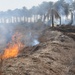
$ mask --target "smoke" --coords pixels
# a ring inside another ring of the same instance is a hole
[[[0,51],[4,50],[4,49],[9,41],[10,41],[13,33],[13,26],[8,24],[9,25],[4,24],[0,24]]]
[[[69,19],[68,18],[66,15],[65,8],[60,5],[58,11],[59,14],[61,18],[61,24],[65,24],[66,25],[70,23],[71,19],[71,14],[69,12],[69,15],[68,13]],[[68,0],[66,0],[66,1],[67,1]],[[58,24],[58,21],[57,22]]]
[[[29,23],[23,22],[23,24],[19,23],[18,25],[18,23],[12,24],[13,23],[9,24],[0,24],[0,46],[1,50],[0,51],[2,51],[4,47],[5,48],[7,46],[7,42],[8,44],[10,42],[12,37],[17,31],[23,35],[22,39],[21,37],[21,42],[22,42],[27,46],[32,46],[36,45],[40,43],[40,41],[38,40],[44,28],[45,30],[46,26],[44,26],[44,25],[40,20],[38,24],[36,23],[37,24],[33,23]],[[35,16],[34,20],[36,17],[36,16],[40,15],[41,17],[44,16],[47,12],[50,13],[47,11],[54,7],[53,4],[53,2],[44,2],[38,6],[33,7],[30,9],[29,10],[25,7],[24,7],[21,9],[9,10],[5,12],[0,12],[0,18],[8,18],[8,19],[13,17],[16,18],[14,17],[19,17],[20,20],[22,18],[20,17],[30,18],[31,16],[31,19],[34,14]],[[68,24],[69,22],[69,20],[67,20],[64,7],[63,8],[61,4],[58,4],[61,2],[57,3],[58,7],[59,8],[55,10],[59,10],[57,11],[61,17],[61,24]],[[66,3],[71,4],[72,4],[72,0],[65,0]],[[47,23],[50,25],[51,24],[51,20],[50,19]],[[59,20],[56,20],[57,25],[59,22]],[[73,21],[75,18],[75,13],[74,11],[74,16]],[[73,23],[74,24],[75,24],[74,20]]]
[[[34,46],[40,43],[38,40],[39,36],[35,34],[37,32],[34,32],[36,30],[33,30],[33,33],[31,31],[30,29],[30,31],[26,33],[26,35],[22,38],[24,39],[22,39],[26,47],[27,46]]]
[[[34,38],[32,45],[33,46],[40,44],[39,43],[39,41],[35,39]]]
[[[59,13],[61,17],[61,24],[65,24],[66,16],[64,10],[65,9],[61,6],[60,5],[59,12]]]
[[[63,0],[70,5],[72,5],[73,1],[74,0]]]
[[[73,24],[71,25],[75,25],[75,9],[73,12]]]
[[[24,44],[25,46],[34,46],[40,43],[38,39],[39,39],[40,36],[39,31],[41,32],[42,29],[40,29],[40,27],[38,27],[38,29],[36,31],[37,25],[35,27],[32,24],[30,25],[28,24],[26,25],[24,24],[24,25],[20,25],[19,23],[18,25],[15,24],[14,26],[13,24],[2,24],[2,25],[0,25],[0,53],[4,51],[5,48],[6,48],[9,42],[11,42],[12,43],[12,36],[17,33],[16,32],[18,32],[18,34],[16,35],[16,41],[19,38],[21,39],[19,41]],[[14,42],[16,42],[15,40]],[[31,25],[32,25],[32,26]],[[40,26],[41,26],[41,25]],[[20,34],[20,35],[19,35]],[[22,36],[22,37],[21,37]],[[20,37],[21,37],[21,38]]]

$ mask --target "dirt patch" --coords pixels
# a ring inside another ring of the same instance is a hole
[[[74,68],[75,64],[74,65],[75,59],[74,60],[75,55],[75,43],[74,39],[66,35],[62,32],[57,30],[53,30],[49,28],[45,30],[43,35],[39,38],[40,42],[40,44],[36,46],[30,47],[26,47],[22,50],[21,51],[19,55],[17,56],[19,57],[7,59],[3,61],[2,68],[2,75],[74,75],[75,73],[75,66]]]

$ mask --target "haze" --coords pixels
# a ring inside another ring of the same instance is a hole
[[[54,2],[58,0],[1,0],[0,3],[0,11],[7,11],[9,9],[14,10],[12,9],[21,8],[24,6],[28,8],[29,10],[32,6],[36,6],[40,4],[44,1],[48,1],[46,2],[53,1]]]

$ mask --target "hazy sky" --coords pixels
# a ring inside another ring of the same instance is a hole
[[[54,1],[54,2],[58,0],[0,0],[0,11],[5,11],[9,9],[13,9],[12,10],[16,8],[23,8],[21,7],[26,6],[28,9],[32,7],[32,6],[36,6],[43,2],[44,1]]]

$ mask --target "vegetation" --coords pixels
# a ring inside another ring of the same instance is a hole
[[[53,9],[55,13],[55,17],[60,19],[61,20],[61,15],[66,15],[64,16],[68,17],[69,13],[75,10],[75,1],[72,1],[72,4],[70,4],[66,2],[64,1],[66,0],[58,0],[58,1],[54,3],[50,1],[51,2],[44,2],[38,6],[34,6],[30,9],[27,9],[25,6],[21,9],[7,10],[9,11],[3,12],[5,11],[0,11],[0,18],[7,18],[16,17],[14,18],[20,17],[24,17],[24,20],[26,16],[27,20],[26,18],[27,22],[29,17],[31,22],[32,20],[32,16],[34,16],[34,21],[35,23],[37,19],[38,21],[38,14],[40,16],[40,20],[44,22],[47,18],[47,21],[52,20],[52,16],[51,18],[52,14],[51,13],[52,9]],[[72,21],[70,22],[73,22],[73,18]],[[61,25],[61,21],[60,22]]]

